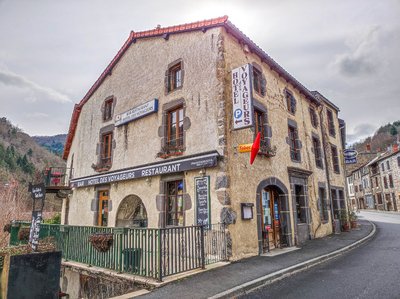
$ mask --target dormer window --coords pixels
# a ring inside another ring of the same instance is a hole
[[[106,100],[105,100],[104,104],[103,115],[103,121],[107,121],[112,119],[113,113],[113,98],[111,98]]]
[[[173,91],[182,87],[183,81],[183,66],[181,61],[175,64],[174,64],[170,67],[169,68],[167,72],[167,91],[169,92]]]

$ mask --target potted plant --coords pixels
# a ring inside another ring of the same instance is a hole
[[[340,211],[340,220],[342,231],[347,232],[351,231],[350,230],[349,219],[347,212],[345,210],[341,210],[343,211]]]
[[[109,250],[113,243],[113,234],[109,233],[95,233],[89,236],[89,241],[96,250],[100,252],[106,252]]]
[[[357,221],[358,217],[354,211],[350,211],[352,212],[349,212],[349,218],[351,226],[352,229],[356,229],[358,225],[357,226]]]

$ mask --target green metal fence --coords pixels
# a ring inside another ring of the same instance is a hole
[[[53,237],[58,250],[62,251],[63,259],[78,262],[85,264],[146,277],[152,277],[162,281],[163,277],[199,268],[204,268],[205,264],[226,259],[226,248],[217,253],[215,248],[224,248],[224,246],[213,246],[212,261],[209,254],[206,250],[210,245],[208,240],[212,230],[206,230],[201,226],[180,227],[155,229],[147,228],[119,228],[41,224],[39,237],[42,239],[48,237]],[[14,222],[11,230],[10,245],[26,244],[27,240],[18,240],[18,233],[21,228],[30,226],[28,222]],[[213,243],[220,239],[223,234],[222,230],[215,239],[215,232],[212,239]],[[94,239],[99,239],[96,246]]]

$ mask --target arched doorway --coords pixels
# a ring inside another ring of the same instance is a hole
[[[134,195],[129,195],[123,199],[119,206],[117,213],[116,222],[116,227],[147,227],[148,222],[147,221],[147,212],[144,205],[142,201],[138,196]]]
[[[288,246],[292,246],[292,233],[290,219],[289,201],[287,188],[285,186],[279,179],[273,177],[262,181],[258,186],[257,191],[256,207],[257,209],[257,222],[259,249],[259,253],[261,254],[275,248],[279,248]]]

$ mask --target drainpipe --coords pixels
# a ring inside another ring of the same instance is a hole
[[[326,152],[326,147],[325,149],[326,144],[325,133],[323,127],[323,114],[322,116],[323,111],[323,107],[322,104],[319,110],[320,126],[322,139],[322,143],[324,147],[324,155],[325,169],[327,181],[329,198],[330,200],[330,204],[331,218],[333,231],[335,229],[334,224],[334,216],[333,205],[331,189],[330,178],[329,174],[327,157]]]

